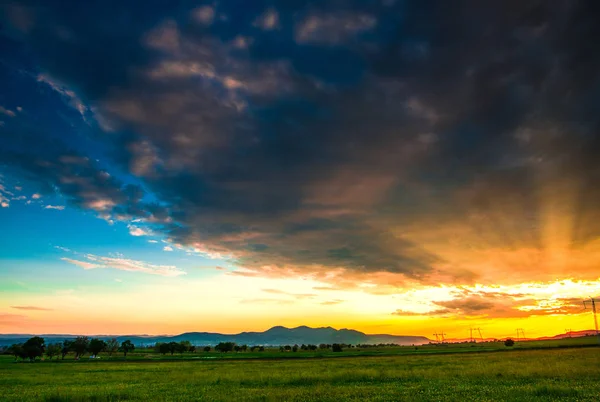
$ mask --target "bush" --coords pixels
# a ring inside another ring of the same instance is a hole
[[[341,352],[343,351],[342,346],[343,345],[337,344],[333,344],[332,347],[332,351],[335,352]]]
[[[504,343],[506,347],[510,347],[514,346],[515,342],[511,339],[510,338],[506,339]]]

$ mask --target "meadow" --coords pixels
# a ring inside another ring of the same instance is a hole
[[[260,359],[249,353],[203,353],[172,357],[139,350],[125,360],[121,357],[104,358],[97,361],[67,359],[30,363],[17,363],[9,356],[0,356],[0,399],[10,401],[89,401],[156,400],[175,401],[196,400],[219,401],[338,401],[343,400],[366,401],[530,401],[600,401],[600,347],[593,346],[594,338],[557,341],[525,342],[509,348],[492,343],[413,347],[353,349],[338,354],[334,357],[307,353],[283,353],[266,350]]]

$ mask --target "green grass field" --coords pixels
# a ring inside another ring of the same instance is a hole
[[[221,360],[218,353],[197,353],[193,356],[175,357],[178,361],[148,352],[138,352],[122,362],[122,357],[97,361],[48,361],[32,363],[17,363],[9,356],[0,356],[0,399],[10,401],[71,401],[164,400],[177,401],[192,400],[225,401],[247,400],[254,401],[395,401],[399,400],[434,401],[524,401],[533,400],[600,401],[600,348],[591,346],[590,340],[580,339],[519,344],[512,350],[496,344],[433,346],[352,350],[331,357],[297,353],[263,352],[263,359],[249,359],[253,354],[229,354]],[[200,357],[217,357],[213,359],[200,359]],[[502,353],[490,353],[501,349]]]

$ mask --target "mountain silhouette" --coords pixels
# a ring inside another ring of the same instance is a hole
[[[429,343],[430,339],[423,336],[410,336],[379,334],[366,334],[362,332],[350,329],[336,329],[329,327],[312,328],[307,326],[302,326],[291,328],[280,326],[275,326],[263,332],[243,332],[236,334],[226,334],[206,332],[189,332],[171,336],[162,335],[156,336],[133,335],[129,336],[113,336],[107,335],[89,336],[104,339],[115,337],[120,341],[128,339],[137,345],[150,345],[157,342],[188,341],[195,345],[214,345],[220,342],[233,342],[240,344],[271,346],[301,344],[331,344],[335,343],[354,344],[369,344],[392,343],[402,345],[417,345]],[[0,335],[0,345],[8,345],[23,342],[33,335],[20,334]],[[75,337],[77,335],[62,335],[53,334],[49,335],[38,335],[45,338],[47,343],[57,342]]]

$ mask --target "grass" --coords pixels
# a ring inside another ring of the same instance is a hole
[[[163,361],[146,358],[138,360],[53,363],[15,363],[6,355],[0,361],[0,399],[10,401],[106,401],[139,400],[181,401],[190,400],[225,401],[396,401],[400,400],[421,401],[556,401],[597,401],[600,394],[600,348],[596,347],[509,350],[503,353],[431,353],[427,348],[421,353],[413,347],[410,355],[397,351],[409,348],[395,348],[396,355],[345,358],[297,359],[220,359]],[[462,349],[473,349],[466,344]]]

